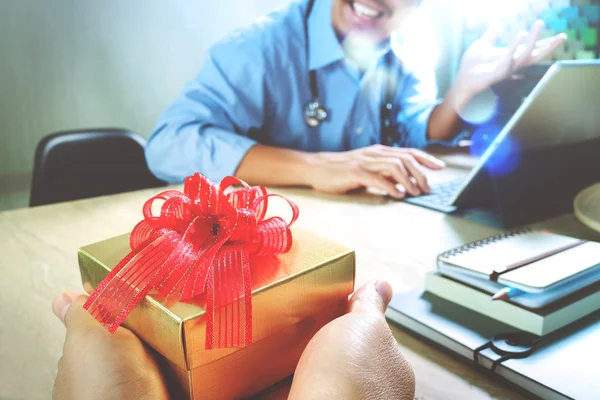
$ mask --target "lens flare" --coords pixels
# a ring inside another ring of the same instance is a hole
[[[497,121],[492,120],[488,123],[483,124],[476,127],[471,136],[471,140],[472,144],[469,149],[472,155],[477,156],[482,156],[487,149],[493,142],[496,138],[502,129],[504,125]]]
[[[491,156],[486,163],[485,169],[486,168],[490,176],[505,176],[510,174],[518,168],[522,158],[522,152],[518,142],[509,136],[505,136],[499,143],[494,144],[494,150]]]
[[[423,8],[419,8],[411,14],[401,27],[394,34],[391,41],[392,49],[396,55],[403,63],[406,68],[412,71],[420,71],[424,69],[428,70],[435,69],[441,57],[440,42],[436,28],[432,24],[432,19],[427,10]]]

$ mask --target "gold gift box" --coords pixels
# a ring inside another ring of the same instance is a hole
[[[166,302],[158,293],[151,293],[134,308],[123,324],[164,357],[165,373],[174,398],[205,399],[228,399],[250,396],[293,374],[299,358],[307,343],[318,330],[330,321],[345,313],[348,297],[354,289],[355,255],[353,251],[301,229],[293,229],[293,245],[290,252],[276,257],[259,257],[251,260],[253,266],[260,264],[259,268],[252,268],[253,341],[247,347],[205,350],[205,308],[192,302]],[[78,254],[81,275],[85,290],[91,292],[117,263],[130,252],[128,234],[82,247]]]

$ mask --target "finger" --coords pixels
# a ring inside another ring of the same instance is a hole
[[[521,31],[513,40],[508,50],[508,54],[505,57],[503,68],[503,75],[501,76],[509,75],[515,72],[515,59],[520,46],[526,38],[528,34],[524,31]]]
[[[422,192],[428,193],[430,192],[430,188],[427,182],[427,179],[425,175],[421,170],[421,168],[417,161],[413,158],[404,160],[404,165],[407,170],[411,176],[415,179],[417,185]]]
[[[536,42],[534,50],[544,50],[555,44],[558,40],[558,45],[562,44],[567,38],[567,34],[561,33],[554,36],[543,39],[541,39]]]
[[[520,68],[527,63],[538,41],[542,28],[543,30],[544,25],[543,21],[537,20],[533,25],[531,30],[528,36],[524,47],[519,48],[514,61],[514,71]]]
[[[78,297],[82,295],[80,292],[71,291],[67,291],[58,295],[53,299],[52,304],[52,309],[54,313],[61,321],[61,322],[65,323],[65,317],[72,304],[73,300]]]
[[[430,169],[439,170],[445,168],[446,164],[441,160],[421,150],[417,149],[409,149],[410,154],[415,158],[418,163]]]
[[[558,33],[560,34],[545,39],[541,39],[536,42],[533,51],[545,51],[552,46],[559,46],[564,43],[568,36],[564,33]]]
[[[539,41],[532,53],[528,64],[534,64],[547,58],[553,53],[565,42],[567,38],[566,34],[559,34],[559,35]]]
[[[426,153],[416,149],[405,149],[401,152],[396,152],[400,160],[388,159],[385,160],[388,165],[379,168],[391,169],[390,173],[394,179],[405,187],[412,196],[419,196],[422,192],[429,193],[430,189],[427,183],[427,179],[420,167],[421,163],[428,163],[433,164],[432,157]],[[436,169],[439,169],[439,163],[444,164],[440,159]],[[408,177],[408,182],[406,181]]]
[[[355,312],[362,313],[372,313],[384,315],[386,309],[393,295],[393,290],[391,285],[386,281],[380,280],[369,282],[360,287],[352,296],[349,303],[349,311],[353,313]]]
[[[424,166],[431,169],[438,170],[445,168],[446,164],[441,160],[419,149],[382,146],[378,153],[378,156],[387,157],[396,157],[401,158],[407,154],[411,154],[412,156],[416,158],[419,163]]]
[[[363,186],[368,187],[372,187],[383,191],[394,198],[399,199],[404,198],[405,194],[396,187],[395,183],[387,179],[375,172],[364,171],[359,177],[359,183]]]
[[[481,39],[491,44],[494,45],[502,33],[503,31],[502,26],[498,23],[491,23],[481,37]]]
[[[68,332],[84,327],[91,328],[95,328],[100,326],[96,320],[83,308],[83,304],[87,301],[88,295],[77,292],[69,291],[61,294],[56,297],[53,302],[53,310],[57,316],[65,325]]]
[[[388,158],[386,159],[382,159],[378,161],[372,161],[365,165],[365,168],[370,171],[378,173],[392,179],[397,183],[401,184],[411,195],[416,196],[420,194],[419,188],[410,179],[409,173],[400,159],[392,158]],[[406,153],[402,156],[406,157]]]

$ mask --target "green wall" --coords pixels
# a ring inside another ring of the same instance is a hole
[[[156,118],[181,89],[184,82],[197,74],[208,46],[233,28],[251,21],[286,0],[222,0],[215,2],[204,0],[127,0],[84,1],[68,0],[1,0],[0,5],[0,131],[2,142],[0,149],[0,174],[31,171],[35,146],[44,135],[55,130],[97,126],[126,126],[147,136]]]

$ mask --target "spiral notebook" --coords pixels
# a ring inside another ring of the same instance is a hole
[[[569,284],[600,267],[600,243],[583,240],[546,231],[529,229],[508,232],[462,246],[443,253],[438,256],[438,272],[459,280],[463,277],[472,277],[483,279],[531,293],[540,293],[548,289]]]

